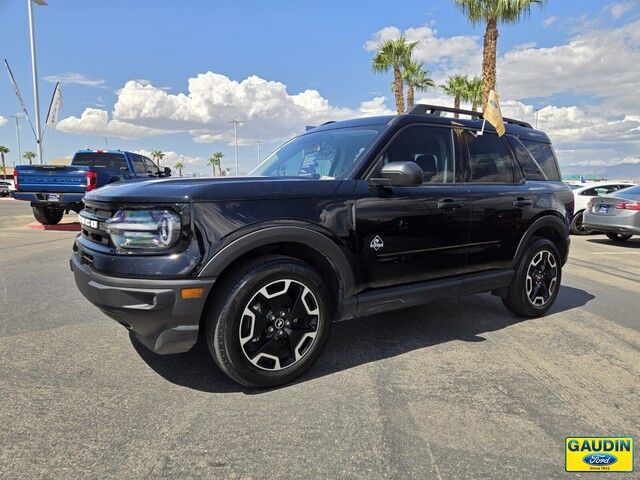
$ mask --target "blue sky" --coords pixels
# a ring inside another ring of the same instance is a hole
[[[173,152],[170,162],[182,156],[189,163],[187,171],[207,171],[203,160],[218,149],[226,154],[223,164],[231,167],[230,120],[237,116],[247,124],[240,129],[242,170],[248,170],[257,160],[256,140],[263,140],[263,153],[312,122],[385,111],[393,107],[389,76],[371,74],[370,60],[377,41],[404,32],[426,45],[418,59],[425,61],[438,81],[451,73],[479,73],[479,53],[483,28],[470,26],[451,0],[365,1],[188,1],[144,0],[130,1],[50,0],[48,7],[35,6],[42,116],[46,111],[55,79],[61,79],[64,103],[59,130],[45,129],[45,158],[62,158],[85,146],[103,148],[106,135],[112,147],[137,150],[160,149]],[[628,84],[639,72],[640,41],[634,33],[640,12],[639,2],[569,1],[550,0],[544,9],[534,8],[531,17],[517,25],[500,27],[499,89],[509,115],[529,117],[540,107],[541,128],[549,130],[564,165],[638,160],[638,136],[633,129],[640,125],[640,101],[630,88],[621,87],[611,94],[587,79],[603,75],[614,83]],[[0,0],[0,57],[9,60],[31,114],[33,109],[26,5],[24,1]],[[7,117],[19,109],[5,71],[0,72],[0,139],[12,150],[8,160],[15,160],[15,129]],[[597,49],[610,40],[612,57],[630,54],[626,62],[611,58],[597,71],[602,54]],[[35,142],[26,122],[22,123],[23,150],[35,150]],[[449,102],[438,90],[424,92],[425,100]],[[598,128],[598,139],[587,138],[584,128]],[[208,72],[214,72],[194,83],[191,92],[188,81]],[[617,130],[624,130],[623,146]],[[597,111],[598,125],[592,122]],[[81,116],[89,108],[91,116]]]

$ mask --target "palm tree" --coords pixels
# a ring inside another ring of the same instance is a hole
[[[430,73],[428,69],[423,69],[423,63],[419,63],[411,61],[404,65],[403,78],[407,85],[407,109],[414,107],[414,100],[415,90],[421,90],[423,91],[430,87],[434,87],[435,85],[434,81],[429,77]]]
[[[220,172],[221,166],[221,160],[224,156],[225,155],[221,152],[216,152],[212,154],[212,155],[208,160],[207,164],[212,166],[212,170],[214,178],[216,175],[216,166]]]
[[[29,165],[32,165],[32,161],[36,156],[37,155],[33,152],[31,151],[27,151],[23,154],[23,158],[24,158],[29,161]]]
[[[5,158],[5,154],[6,154],[10,152],[9,148],[3,145],[0,145],[0,154],[2,165],[2,171],[3,179],[7,180],[6,179]]]
[[[467,80],[466,91],[464,95],[463,94],[463,99],[468,102],[472,104],[472,111],[477,111],[478,107],[482,105],[483,95],[483,83],[482,78],[478,77],[474,77]]]
[[[460,107],[461,100],[465,95],[467,91],[468,77],[465,75],[454,75],[449,78],[445,84],[441,85],[442,90],[447,94],[454,97],[454,108],[459,109]],[[459,118],[458,113],[454,113],[455,118]]]
[[[518,23],[522,17],[529,15],[533,4],[544,4],[547,0],[455,0],[456,5],[460,8],[472,24],[484,23],[485,27],[482,72],[482,77],[484,83],[482,105],[486,105],[490,91],[496,89],[496,64],[498,33],[498,23]]]
[[[418,42],[407,42],[405,37],[401,36],[399,39],[385,41],[378,49],[372,60],[372,68],[375,73],[382,73],[392,70],[394,77],[393,90],[395,98],[396,108],[398,115],[404,112],[403,78],[402,74],[403,66],[410,62],[412,52]]]
[[[150,156],[155,160],[158,165],[159,168],[162,168],[161,161],[165,158],[166,154],[160,150],[155,150],[151,152]]]
[[[182,178],[182,171],[185,167],[183,163],[181,162],[177,162],[174,167],[178,170],[180,178],[181,176]]]

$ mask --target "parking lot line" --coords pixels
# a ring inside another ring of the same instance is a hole
[[[603,255],[631,255],[635,254],[636,255],[640,254],[640,252],[636,251],[622,251],[618,252],[590,252],[590,254]]]

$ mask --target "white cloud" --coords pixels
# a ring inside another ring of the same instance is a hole
[[[334,106],[316,90],[307,90],[291,95],[283,83],[266,80],[256,76],[251,76],[239,82],[217,73],[206,72],[188,80],[188,93],[172,94],[147,82],[129,81],[117,92],[118,98],[114,106],[112,121],[105,110],[87,109],[80,118],[70,117],[60,122],[59,129],[84,133],[109,131],[110,135],[128,137],[146,136],[166,132],[189,132],[197,143],[207,143],[215,141],[230,141],[232,137],[231,119],[244,121],[241,131],[242,141],[273,140],[291,136],[304,130],[305,125],[315,125],[331,120],[393,113],[385,106],[384,97],[378,97],[364,102],[356,109],[343,108]]]
[[[553,47],[520,49],[508,52],[498,60],[498,87],[503,96],[510,98],[550,97],[557,94],[568,93],[585,95],[602,98],[604,102],[603,107],[613,114],[631,114],[640,112],[640,96],[637,92],[637,84],[640,77],[640,20],[636,20],[618,28],[586,29],[586,32],[577,34],[567,43]]]
[[[365,44],[365,49],[371,52],[375,51],[382,43],[388,40],[397,38],[404,35],[409,42],[419,42],[413,53],[413,59],[427,64],[439,81],[454,73],[476,74],[480,73],[481,58],[481,50],[480,37],[467,35],[448,37],[438,37],[438,31],[431,25],[424,25],[419,27],[409,28],[403,31],[394,26],[386,27],[374,33],[371,38]]]
[[[543,21],[543,25],[546,29],[554,24],[555,24],[558,19],[556,16],[552,16],[545,18]]]
[[[607,6],[606,9],[614,20],[617,20],[630,11],[637,5],[637,1],[633,0],[629,0],[631,1],[615,3]]]
[[[0,127],[4,125],[8,122],[7,118],[6,118],[1,115],[0,116]]]
[[[621,115],[640,112],[640,96],[637,92],[637,84],[640,77],[640,20],[634,20],[620,27],[601,28],[585,20],[579,31],[568,42],[556,46],[539,48],[533,43],[517,45],[498,58],[498,90],[504,98],[518,99],[539,97],[546,98],[565,93],[580,94],[604,99],[604,107],[612,113]],[[432,70],[437,84],[441,83],[449,76],[455,74],[479,75],[481,68],[482,48],[479,37],[469,36],[439,37],[436,29],[431,24],[402,31],[394,26],[386,27],[373,34],[364,47],[369,51],[373,51],[384,41],[404,34],[408,40],[420,42],[414,53],[414,59],[425,62],[427,67]]]
[[[62,74],[45,76],[44,80],[50,83],[54,83],[59,82],[62,84],[75,84],[96,87],[105,87],[105,79],[92,79],[87,77],[81,73],[70,72]]]
[[[60,121],[57,125],[57,130],[69,133],[78,133],[83,134],[112,136],[122,138],[136,138],[155,135],[166,132],[159,130],[131,124],[117,120],[110,120],[106,111],[94,108],[86,108],[79,118],[74,116],[68,117]]]

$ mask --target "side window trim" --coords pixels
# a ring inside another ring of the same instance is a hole
[[[381,149],[380,152],[371,163],[370,167],[367,169],[362,177],[363,180],[370,180],[375,171],[379,168],[385,154],[396,139],[407,130],[414,127],[422,127],[448,129],[450,133],[450,146],[452,154],[453,177],[453,181],[449,183],[423,183],[420,187],[451,185],[459,183],[456,174],[456,152],[452,125],[447,125],[417,122],[412,122],[401,127],[384,145]]]

